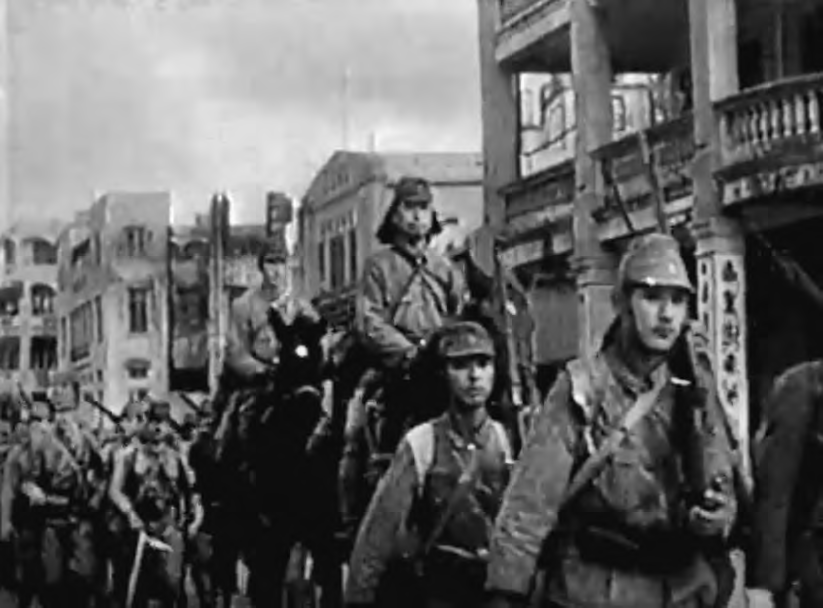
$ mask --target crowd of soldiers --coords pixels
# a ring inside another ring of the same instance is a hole
[[[183,588],[183,543],[195,535],[202,515],[185,451],[194,431],[193,424],[173,425],[168,402],[149,398],[128,404],[116,426],[92,428],[77,416],[77,408],[69,401],[34,400],[5,443],[0,504],[0,539],[4,545],[2,586],[17,597],[17,606],[30,606],[35,599],[45,608],[60,606],[143,606],[151,597],[166,606],[174,605]]]
[[[368,258],[359,290],[355,331],[369,359],[347,397],[345,444],[340,470],[341,517],[351,542],[343,602],[353,607],[498,608],[720,608],[742,600],[740,575],[729,558],[742,537],[740,523],[754,511],[749,606],[820,606],[813,591],[823,580],[786,561],[792,489],[779,473],[780,449],[767,448],[758,462],[762,487],[752,508],[751,480],[718,394],[707,341],[688,313],[694,289],[675,238],[651,234],[637,239],[623,257],[613,295],[615,317],[595,355],[569,361],[534,414],[519,455],[513,452],[512,431],[493,417],[500,389],[494,328],[460,317],[466,300],[463,276],[428,246],[438,226],[428,182],[413,177],[401,179],[377,236],[387,247]],[[185,567],[202,531],[203,509],[187,455],[192,433],[173,428],[166,401],[130,404],[115,432],[98,434],[74,420],[70,409],[54,406],[8,432],[0,502],[0,534],[5,546],[3,580],[26,606],[35,595],[43,606],[144,605],[151,598],[171,607],[181,601]],[[218,441],[230,420],[242,419],[243,400],[232,400],[233,391],[249,391],[278,364],[278,337],[270,322],[272,309],[287,323],[301,315],[317,317],[311,306],[291,296],[284,253],[266,249],[259,258],[262,283],[234,303],[224,377],[207,430]],[[438,414],[401,429],[390,448],[393,454],[363,512],[357,514],[356,486],[369,474],[368,411],[382,402],[384,415],[423,386],[434,403],[416,404]],[[775,421],[762,439],[767,447],[780,435]],[[416,367],[424,351],[435,362],[422,371]],[[776,530],[771,502],[784,512]],[[795,425],[794,445],[805,445],[801,430]],[[819,556],[812,550],[803,558],[818,565]],[[782,483],[782,497],[775,499],[776,480]],[[806,390],[804,404],[819,397]]]

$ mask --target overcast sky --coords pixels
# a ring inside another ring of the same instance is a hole
[[[343,142],[344,73],[349,69],[349,147],[365,149],[373,132],[379,150],[480,151],[480,117],[475,0],[5,0],[10,2],[11,197],[18,215],[41,214],[47,209],[64,216],[90,205],[94,193],[113,189],[172,190],[179,204],[175,221],[190,219],[194,211],[206,211],[211,192],[226,189],[234,195],[237,221],[262,221],[265,190],[280,189],[300,196],[312,175]]]

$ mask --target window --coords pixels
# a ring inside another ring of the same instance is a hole
[[[67,319],[62,316],[60,326],[61,326],[60,333],[61,350],[63,358],[67,355],[68,349],[68,334]]]
[[[143,287],[134,287],[129,289],[128,295],[129,303],[129,327],[131,333],[144,333],[148,331],[148,308],[149,288]]]
[[[613,124],[614,134],[622,134],[627,128],[627,113],[625,100],[620,96],[613,96],[612,100]]]
[[[352,228],[348,233],[349,257],[349,281],[352,283],[356,282],[358,278],[357,271],[358,273],[357,262],[357,236],[356,229]]]
[[[103,341],[104,328],[103,317],[102,301],[102,297],[98,295],[94,300],[94,306],[95,310],[94,313],[96,325],[96,335],[98,343]]]
[[[344,236],[341,233],[333,237],[330,241],[330,275],[331,289],[335,290],[341,287],[345,284],[345,271],[346,267],[345,244]]]
[[[57,247],[54,245],[43,239],[33,239],[30,241],[32,249],[32,260],[35,265],[55,265],[57,262]]]
[[[150,362],[143,360],[132,360],[127,363],[127,369],[129,378],[134,380],[139,379],[144,379],[148,378],[150,367]]]
[[[126,251],[128,256],[139,256],[146,254],[147,232],[144,226],[132,226],[125,229]]]
[[[4,258],[7,265],[16,265],[16,247],[14,242],[10,240],[5,240],[3,243]]]
[[[70,359],[74,362],[89,356],[93,339],[93,329],[92,308],[90,302],[85,302],[70,313]]]
[[[318,263],[319,281],[321,286],[325,285],[327,278],[325,252],[326,254],[326,245],[325,241],[321,241],[318,246]]]
[[[133,389],[129,390],[129,402],[138,402],[143,400],[147,398],[149,393],[148,389],[144,388],[137,389]]]
[[[42,284],[34,284],[31,289],[32,314],[36,316],[51,314],[54,312],[54,304],[55,292],[53,288],[48,285]]]
[[[20,360],[20,338],[17,336],[5,336],[0,339],[0,369],[7,371],[14,371],[19,370]]]
[[[48,336],[35,336],[31,338],[30,365],[31,369],[40,370],[52,370],[57,368],[57,342],[56,338]]]

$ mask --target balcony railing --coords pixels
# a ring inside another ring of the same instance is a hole
[[[507,232],[511,238],[516,239],[556,219],[557,212],[567,205],[572,204],[575,194],[575,176],[573,160],[568,160],[522,179],[503,188],[501,193],[505,201],[506,211]]]
[[[546,0],[499,0],[501,21],[504,25],[516,17],[526,12],[532,6],[544,3]]]
[[[693,124],[691,114],[684,115],[646,130],[645,134],[651,163],[646,165],[640,134],[633,133],[598,149],[593,155],[600,164],[606,187],[606,200],[604,208],[598,215],[602,221],[619,213],[621,204],[629,211],[647,206],[654,200],[650,170],[656,181],[664,204],[690,195],[692,191],[691,164],[694,153]]]
[[[747,90],[716,104],[721,144],[721,159],[724,166],[737,165],[759,160],[776,154],[789,155],[795,152],[802,155],[810,150],[810,144],[819,144],[821,140],[821,106],[823,102],[823,74],[814,74],[771,83]]]

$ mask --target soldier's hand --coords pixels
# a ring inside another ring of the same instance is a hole
[[[723,493],[710,489],[705,492],[703,504],[692,508],[689,512],[689,523],[692,530],[697,534],[703,536],[722,536],[728,533],[734,522],[736,511],[733,501]]]
[[[42,506],[47,504],[48,498],[46,494],[38,485],[31,482],[24,482],[22,485],[22,492],[28,499],[32,506]]]
[[[774,598],[772,593],[763,589],[746,589],[746,608],[775,608],[775,603]]]
[[[15,530],[13,525],[9,522],[0,523],[0,542],[6,543],[10,541],[14,538],[15,534]]]
[[[145,530],[145,525],[141,518],[135,513],[131,512],[128,516],[129,525],[133,531],[138,532]]]

